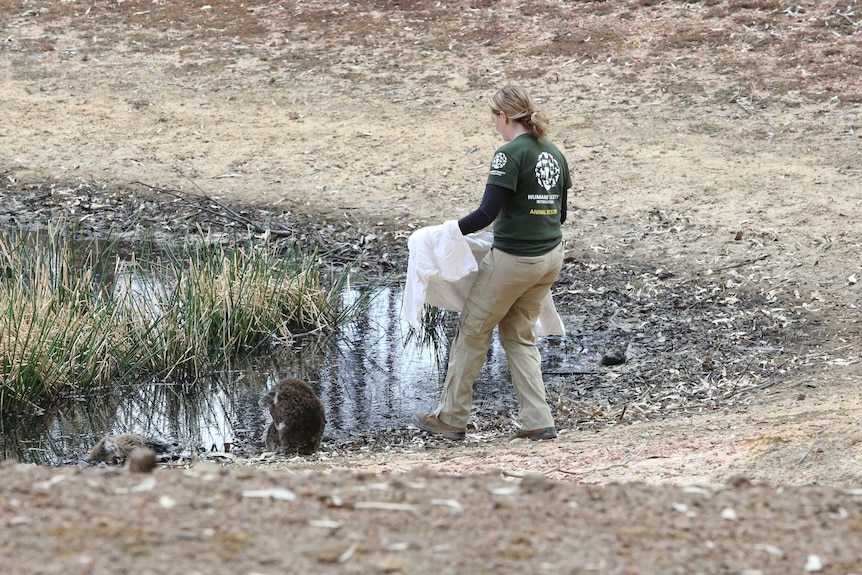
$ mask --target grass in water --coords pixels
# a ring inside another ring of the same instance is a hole
[[[119,257],[111,245],[101,250],[94,241],[88,245],[70,240],[72,232],[60,225],[34,235],[14,230],[0,240],[0,413],[31,409],[66,395],[83,394],[98,387],[159,377],[168,380],[195,379],[202,370],[248,353],[268,341],[288,340],[298,333],[332,330],[361,310],[362,297],[348,309],[341,305],[340,291],[348,279],[349,270],[324,279],[315,254],[304,254],[296,248],[233,246],[210,244],[172,248],[160,254],[151,250],[141,256]]]
[[[97,290],[92,290],[94,269],[89,255],[83,266],[77,265],[70,246],[54,227],[47,231],[47,238],[16,233],[0,243],[0,326],[0,408],[4,411],[33,403],[44,397],[54,397],[79,391],[82,385],[98,385],[108,381],[115,370],[115,356],[112,350],[117,311],[110,300],[103,300]]]

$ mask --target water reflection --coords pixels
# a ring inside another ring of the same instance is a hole
[[[241,364],[206,376],[189,385],[156,383],[103,393],[97,398],[76,402],[36,420],[5,422],[0,437],[6,457],[49,465],[78,464],[92,445],[106,433],[138,433],[176,446],[177,453],[188,455],[197,450],[233,450],[252,454],[262,449],[262,438],[269,416],[258,405],[258,399],[276,380],[288,375],[302,378],[310,382],[324,404],[328,419],[324,441],[344,442],[356,436],[405,425],[416,410],[434,408],[442,385],[449,341],[457,316],[448,313],[425,334],[410,333],[400,318],[402,294],[398,286],[376,287],[366,311],[357,320],[328,338],[308,337],[260,353]],[[504,352],[496,337],[476,386],[476,401],[480,410],[516,410],[517,404],[511,387]],[[547,338],[540,341],[544,362],[556,369],[565,364],[570,343],[563,338]],[[346,305],[361,294],[355,289],[344,292]],[[547,383],[554,385],[553,375]]]

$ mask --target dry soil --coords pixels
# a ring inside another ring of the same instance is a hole
[[[492,92],[509,81],[526,85],[552,118],[552,137],[569,157],[574,180],[564,241],[571,257],[590,266],[627,265],[672,271],[676,282],[705,276],[765,298],[764,312],[807,327],[779,381],[752,393],[745,407],[688,412],[564,434],[548,443],[471,442],[443,447],[359,451],[348,455],[158,468],[145,476],[115,469],[41,468],[7,461],[0,469],[0,572],[15,573],[626,573],[862,573],[862,388],[859,311],[862,268],[862,153],[862,6],[855,0],[788,3],[772,0],[538,2],[405,0],[327,1],[5,0],[0,7],[0,172],[7,193],[69,195],[82,186],[131,199],[149,191],[142,185],[205,192],[227,205],[309,216],[320,225],[365,226],[381,237],[403,238],[418,226],[459,218],[478,205],[489,158],[498,143],[486,105]],[[94,201],[79,211],[97,219],[100,205]]]

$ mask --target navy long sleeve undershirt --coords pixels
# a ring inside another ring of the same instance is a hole
[[[505,201],[506,195],[510,191],[505,188],[492,184],[487,184],[485,190],[481,204],[478,208],[457,222],[463,236],[480,230],[492,223],[499,213]]]
[[[466,235],[480,230],[491,224],[500,212],[505,201],[506,196],[510,191],[503,187],[487,183],[481,204],[477,209],[459,220],[458,223],[462,235]],[[567,214],[566,203],[567,205],[567,192],[564,190],[561,206],[561,216],[560,220],[561,224],[565,222]]]

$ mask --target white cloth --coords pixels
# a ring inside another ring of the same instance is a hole
[[[427,304],[460,313],[478,271],[478,265],[490,249],[493,239],[492,232],[480,232],[463,236],[456,220],[449,220],[440,225],[424,227],[413,232],[408,239],[408,267],[401,312],[402,319],[415,329],[420,328],[423,306]],[[536,336],[565,335],[565,328],[549,292],[543,302],[539,317],[534,328]]]

